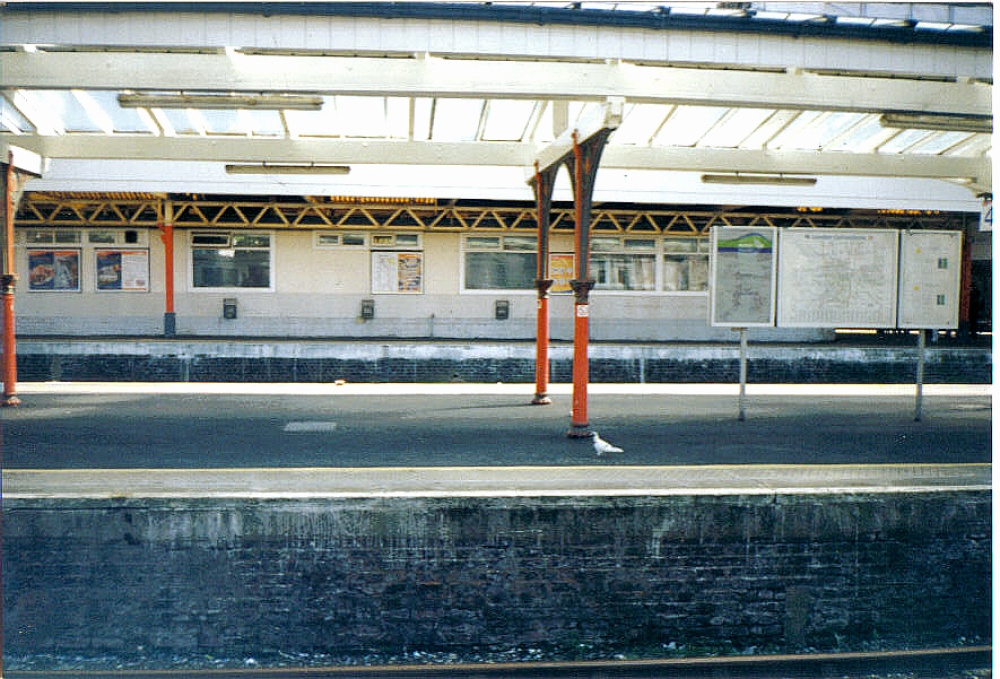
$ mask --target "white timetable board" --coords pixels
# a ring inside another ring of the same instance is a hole
[[[768,327],[774,325],[775,311],[775,293],[777,262],[776,255],[776,227],[713,227],[712,234],[712,269],[710,315],[711,325],[715,327]]]
[[[898,232],[893,230],[791,228],[782,231],[780,241],[777,325],[783,327],[835,328],[890,328],[896,325],[897,266],[898,262]]]
[[[955,231],[903,231],[900,236],[900,271],[898,317],[898,327],[913,329],[953,329],[958,327],[961,272],[961,257],[962,233]]]

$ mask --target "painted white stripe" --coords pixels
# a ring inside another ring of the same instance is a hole
[[[199,383],[79,382],[22,382],[17,386],[18,394],[167,394],[323,396],[328,395],[362,396],[379,395],[522,395],[530,399],[534,392],[534,383],[351,383],[340,385],[332,383]],[[748,384],[746,392],[751,395],[788,396],[812,395],[822,396],[912,396],[916,387],[911,384]],[[681,395],[736,396],[740,385],[725,383],[666,383],[642,384],[620,383],[591,383],[587,390],[593,394],[650,395]],[[991,396],[992,384],[928,384],[924,386],[924,396]],[[572,384],[557,383],[549,386],[550,395],[571,395]]]
[[[283,428],[283,432],[298,433],[327,432],[335,431],[338,423],[331,421],[294,421],[286,424]]]

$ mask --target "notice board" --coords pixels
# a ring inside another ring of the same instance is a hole
[[[958,327],[961,268],[961,256],[962,234],[956,231],[905,231],[900,234],[900,274],[898,306],[898,327],[916,329],[953,329]]]
[[[712,326],[733,327],[760,327],[773,326],[775,319],[775,293],[777,260],[776,245],[776,229],[772,227],[725,227],[713,227],[712,236],[712,267],[710,321]]]
[[[375,251],[371,253],[372,258],[371,277],[371,293],[403,293],[418,294],[423,292],[423,254],[419,252]]]
[[[784,327],[834,328],[892,328],[896,323],[897,270],[899,233],[894,230],[791,228],[782,231],[780,242],[777,325]]]

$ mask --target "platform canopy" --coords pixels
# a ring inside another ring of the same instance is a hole
[[[40,185],[53,190],[153,190],[216,193],[384,194],[454,198],[529,195],[523,180],[561,134],[603,107],[614,107],[621,119],[601,160],[610,192],[632,203],[689,200],[782,193],[800,205],[885,200],[921,203],[929,190],[957,204],[992,190],[992,11],[988,24],[955,22],[954,10],[936,21],[775,11],[773,3],[740,3],[738,9],[714,10],[698,3],[673,9],[641,3],[477,4],[424,3],[12,3],[0,7],[0,144],[26,149],[52,161]]]

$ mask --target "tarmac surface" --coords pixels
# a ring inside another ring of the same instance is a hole
[[[19,387],[22,406],[0,409],[4,470],[171,469],[258,469],[537,467],[756,465],[889,465],[990,463],[992,445],[991,388],[987,385],[928,385],[924,388],[922,420],[915,422],[915,388],[911,385],[748,385],[746,421],[738,421],[738,385],[590,385],[589,421],[602,437],[624,448],[625,453],[597,456],[588,439],[570,439],[571,385],[551,385],[552,406],[530,406],[534,388],[529,384],[342,384],[26,383]]]

